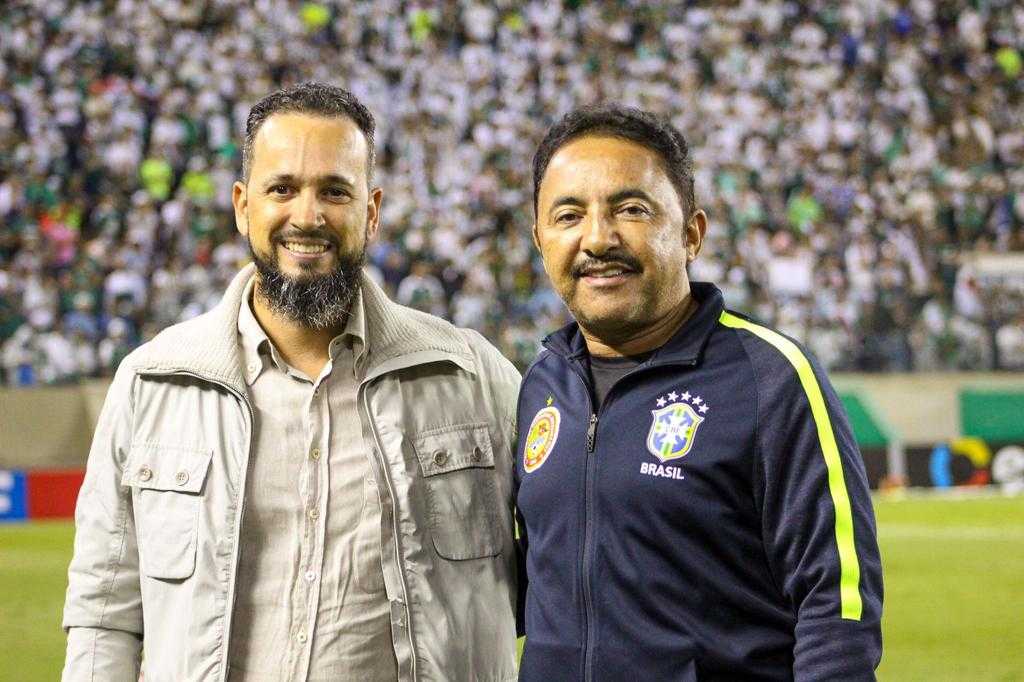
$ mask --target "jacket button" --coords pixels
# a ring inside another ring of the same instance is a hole
[[[448,458],[448,453],[443,450],[439,450],[434,453],[433,457],[433,461],[435,465],[439,466],[443,466],[446,462]]]
[[[138,475],[138,479],[143,482],[147,482],[152,478],[153,474],[150,468],[144,466],[139,470]]]
[[[187,471],[182,470],[176,473],[175,478],[175,483],[180,486],[185,485],[189,479],[189,475]]]
[[[471,458],[473,462],[480,462],[482,458],[482,452],[479,446],[475,446],[472,453]]]

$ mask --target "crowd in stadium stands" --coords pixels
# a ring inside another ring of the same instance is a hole
[[[249,106],[280,86],[313,79],[344,86],[361,98],[378,118],[376,182],[385,189],[381,239],[370,249],[370,268],[399,301],[482,331],[521,367],[535,355],[543,335],[568,319],[532,244],[531,155],[548,125],[576,105],[610,99],[669,115],[690,142],[696,162],[696,199],[711,217],[708,241],[690,277],[720,283],[729,304],[803,341],[829,369],[866,371],[1024,369],[1024,277],[977,269],[977,255],[1024,254],[1024,6],[1012,0],[856,0],[846,3],[743,0],[721,3],[583,1],[415,2],[384,0],[324,4],[268,0],[15,0],[0,7],[0,359],[4,384],[31,385],[109,374],[125,354],[164,327],[210,308],[249,252],[235,230],[230,198]]]

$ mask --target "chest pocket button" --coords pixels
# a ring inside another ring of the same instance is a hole
[[[186,484],[189,479],[189,475],[187,471],[182,470],[177,472],[175,476],[175,482],[178,486],[182,486]]]
[[[443,466],[447,462],[448,456],[447,451],[443,450],[439,450],[434,452],[433,457],[433,461],[435,465],[439,466]]]

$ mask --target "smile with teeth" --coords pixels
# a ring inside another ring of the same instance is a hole
[[[584,272],[582,276],[589,278],[611,278],[630,273],[631,271],[621,267],[608,268],[610,269],[595,270]]]
[[[327,244],[314,244],[294,242],[284,242],[283,245],[287,250],[297,253],[306,254],[317,254],[326,252],[329,247]]]

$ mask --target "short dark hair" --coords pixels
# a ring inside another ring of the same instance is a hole
[[[587,135],[597,135],[621,138],[637,143],[652,150],[661,156],[665,169],[683,204],[684,215],[689,217],[695,209],[694,186],[692,160],[685,137],[668,121],[650,112],[631,107],[608,103],[581,107],[567,114],[550,128],[536,151],[533,161],[534,208],[536,214],[538,207],[539,190],[542,178],[551,159],[560,148],[575,139]]]
[[[251,169],[254,142],[261,125],[272,115],[278,113],[298,113],[329,117],[346,117],[352,120],[364,135],[367,143],[367,180],[372,178],[375,159],[374,135],[375,121],[368,109],[350,92],[342,88],[315,82],[306,82],[274,92],[263,98],[252,107],[247,118],[245,140],[242,153],[242,176],[247,182]]]

